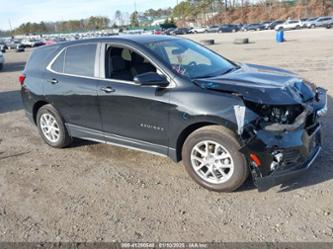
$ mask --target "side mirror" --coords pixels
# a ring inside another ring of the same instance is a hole
[[[169,83],[165,77],[158,74],[159,73],[153,72],[146,72],[148,73],[143,73],[135,76],[134,78],[134,82],[140,85],[145,86],[152,86],[165,87],[169,85]]]

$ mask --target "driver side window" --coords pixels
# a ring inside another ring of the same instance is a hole
[[[119,46],[107,46],[106,50],[105,63],[105,70],[106,78],[113,79],[128,81],[133,81],[133,79],[136,75],[149,72],[157,72],[156,68],[145,58],[139,54],[128,48]]]

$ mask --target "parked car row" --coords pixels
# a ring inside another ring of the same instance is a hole
[[[273,30],[279,31],[280,30],[286,30],[322,27],[331,28],[333,25],[333,16],[322,16],[320,17],[303,18],[298,20],[287,19],[289,20],[272,20],[259,23],[241,24],[229,24],[213,25],[206,27],[197,26],[189,28],[184,27],[152,30],[139,29],[135,30],[115,30],[91,31],[79,33],[54,34],[50,34],[39,36],[27,36],[2,38],[0,41],[0,50],[3,54],[8,50],[14,50],[17,52],[23,52],[27,48],[32,48],[46,45],[50,45],[65,41],[70,41],[102,37],[115,35],[120,33],[125,34],[133,34],[176,35],[194,34],[203,33],[222,33],[244,31],[242,32],[250,31]]]
[[[21,40],[15,39],[9,39],[11,40],[1,41],[0,42],[0,50],[3,54],[4,53],[8,50],[15,50],[17,52],[23,52],[25,51],[25,47],[22,42]]]
[[[295,29],[308,28],[325,27],[330,28],[333,22],[333,17],[329,16],[321,16],[323,17],[303,18],[305,19],[295,20],[288,20],[283,23],[280,24],[275,27],[275,30],[280,30],[284,29],[285,30]]]
[[[276,20],[267,21],[259,23],[241,24],[234,24],[212,25],[207,27],[175,28],[171,28],[166,30],[162,33],[169,35],[197,34],[198,33],[215,33],[245,31],[250,31],[273,30],[286,30],[306,28],[311,28],[322,27],[331,28],[333,25],[333,17],[329,16],[322,16],[320,17],[304,18],[300,19]]]

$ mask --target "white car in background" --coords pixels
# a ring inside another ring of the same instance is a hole
[[[194,27],[190,29],[189,32],[190,33],[204,33],[208,30],[204,27]]]
[[[300,29],[302,26],[302,22],[299,20],[287,20],[287,21],[283,23],[276,26],[275,29],[276,30],[283,30]]]
[[[2,70],[5,62],[5,60],[2,52],[0,50],[0,72]]]

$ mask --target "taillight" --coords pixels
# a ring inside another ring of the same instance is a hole
[[[21,74],[19,77],[19,81],[21,85],[23,85],[26,78],[26,75],[25,74]]]

